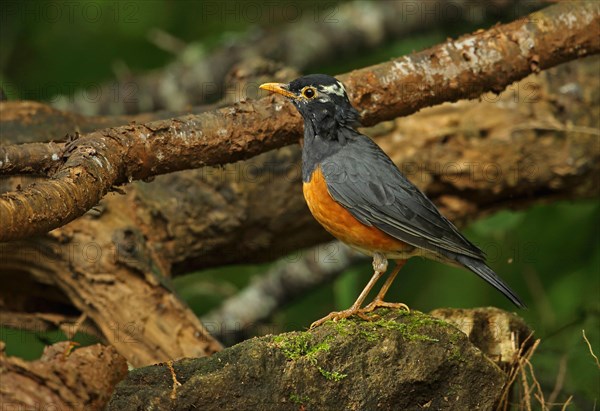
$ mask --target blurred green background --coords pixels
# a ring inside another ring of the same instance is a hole
[[[269,12],[251,21],[235,14],[243,2],[227,1],[232,12],[213,19],[198,18],[215,2],[183,1],[98,1],[65,2],[72,5],[69,10],[62,2],[6,1],[0,5],[0,82],[10,98],[47,100],[56,94],[75,91],[73,84],[84,86],[114,78],[115,70],[124,66],[137,73],[158,68],[173,60],[174,56],[156,47],[148,38],[149,30],[160,29],[186,42],[201,43],[207,50],[218,47],[254,25],[281,25],[286,23],[275,2],[267,0],[253,2]],[[558,402],[573,394],[573,409],[593,409],[600,395],[600,373],[582,337],[583,328],[596,354],[600,354],[600,204],[597,199],[536,206],[523,212],[501,212],[473,224],[464,231],[469,238],[489,253],[491,266],[505,278],[527,302],[529,310],[519,312],[535,330],[542,342],[533,359],[537,375],[547,394],[554,388],[560,367],[567,367],[563,391]],[[467,272],[424,260],[412,259],[389,294],[424,312],[440,307],[471,307],[493,305],[509,310],[514,308],[500,294]],[[346,308],[351,304],[371,274],[370,261],[366,260],[330,284],[312,292],[275,315],[269,324],[257,327],[256,334],[302,329],[331,310]],[[180,294],[200,316],[267,270],[268,265],[224,268],[195,273],[175,279],[175,286]],[[359,57],[333,62],[306,70],[334,74],[380,62],[479,28],[462,23],[440,27],[423,27],[424,31],[399,41],[392,42]],[[6,342],[8,354],[30,359],[38,357],[44,345],[66,338],[61,332],[30,333],[0,328],[0,338]],[[313,11],[317,1],[295,2],[305,15]],[[91,337],[79,334],[76,339],[84,344],[94,342]],[[482,27],[490,26],[498,21],[491,20]]]

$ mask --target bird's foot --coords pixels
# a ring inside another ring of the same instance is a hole
[[[401,309],[410,312],[410,308],[406,304],[402,303],[398,303],[386,302],[380,299],[376,298],[370,303],[362,309],[360,310],[365,317],[367,313],[371,313],[376,309],[380,307],[395,309]],[[380,316],[374,315],[367,317],[371,320],[378,318]]]
[[[316,321],[311,324],[310,329],[312,329],[319,326],[325,322],[331,320],[335,322],[339,321],[339,320],[348,318],[355,315],[365,320],[370,320],[371,318],[365,314],[363,309],[354,308],[350,308],[342,311],[332,312],[326,316]]]

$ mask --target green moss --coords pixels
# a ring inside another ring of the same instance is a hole
[[[330,320],[325,323],[334,327],[337,334],[344,336],[351,335],[352,333],[351,326],[352,322],[347,320],[348,319],[341,319],[337,321],[334,321]]]
[[[456,345],[454,345],[450,354],[448,357],[449,360],[453,362],[464,362],[465,360],[462,355],[460,348]]]
[[[319,366],[320,367],[317,367],[319,371],[326,379],[334,381],[340,381],[348,376],[346,374],[335,371],[328,371]]]
[[[366,329],[366,327],[364,327],[359,329],[358,334],[359,336],[363,338],[367,341],[369,342],[373,342],[378,341],[381,337],[381,336],[375,329],[371,330]]]
[[[438,342],[439,340],[427,334],[423,328],[436,325],[451,326],[447,323],[418,312],[408,312],[400,310],[379,309],[374,321],[365,321],[361,319],[342,319],[338,321],[327,321],[327,325],[333,328],[338,336],[358,336],[369,342],[379,341],[384,335],[384,331],[396,331],[405,339],[411,341],[417,341]],[[329,352],[336,337],[328,335],[323,341],[316,342],[312,333],[307,331],[281,335],[273,337],[273,343],[285,356],[288,360],[295,361],[303,359],[309,361],[327,380],[339,382],[348,375],[337,371],[324,369],[318,362],[318,355],[322,352]],[[451,355],[458,361],[462,356],[457,346]],[[392,315],[393,319],[387,319],[386,314]]]
[[[330,344],[334,337],[329,335],[325,340],[315,344],[313,342],[313,335],[308,332],[290,334],[275,336],[273,340],[274,345],[281,350],[288,359],[294,361],[302,359],[306,359],[317,368],[320,373],[327,379],[333,381],[340,381],[348,375],[335,371],[328,371],[318,365],[317,357],[320,352],[329,352],[331,347]]]
[[[308,402],[310,398],[309,397],[305,395],[300,395],[295,393],[291,393],[289,397],[290,401],[294,403],[299,405],[303,405],[304,403]]]
[[[349,335],[357,335],[370,342],[378,341],[381,337],[380,329],[391,330],[398,331],[406,339],[412,341],[424,341],[437,342],[438,340],[419,331],[423,327],[435,325],[452,326],[442,320],[436,319],[419,312],[408,312],[402,309],[396,310],[392,310],[385,308],[377,309],[376,319],[372,321],[366,321],[357,318],[352,320],[342,319],[338,321],[329,321],[326,323],[334,328],[338,335],[346,336]],[[396,318],[388,320],[384,317],[392,313]],[[400,322],[396,321],[398,317],[403,317],[407,320]]]
[[[308,353],[307,351],[306,357],[312,364],[316,365],[317,361],[316,356],[318,353],[323,351],[327,352],[330,350],[330,346],[328,342],[324,341],[312,347]]]
[[[374,327],[378,327],[384,329],[397,331],[406,339],[412,341],[423,341],[438,342],[439,340],[423,333],[420,331],[423,327],[442,324],[444,322],[441,321],[417,312],[408,313],[407,311],[400,310],[401,315],[407,320],[399,322],[394,319],[390,320],[383,318],[380,319],[371,323]]]
[[[325,348],[320,344],[311,348],[311,346],[313,335],[307,332],[301,332],[303,333],[298,333],[275,336],[273,340],[276,347],[280,349],[289,360],[295,360],[310,355],[314,356],[317,352]]]

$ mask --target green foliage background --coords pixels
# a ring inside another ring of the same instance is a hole
[[[53,95],[113,78],[115,70],[125,66],[136,73],[159,68],[173,59],[172,55],[159,49],[147,39],[150,29],[161,29],[187,42],[197,42],[207,51],[243,34],[244,30],[256,24],[265,26],[286,24],[285,16],[279,10],[291,2],[253,1],[263,12],[261,18],[244,18],[242,1],[228,1],[228,13],[204,18],[215,2],[185,1],[95,1],[67,2],[73,5],[70,12],[62,2],[24,1],[2,2],[0,13],[0,80],[9,97],[48,101]],[[597,199],[537,206],[522,212],[501,212],[477,222],[465,230],[466,235],[489,253],[491,266],[505,278],[526,300],[530,310],[519,312],[535,330],[542,342],[534,358],[537,376],[547,392],[552,391],[561,365],[566,366],[565,384],[559,402],[574,394],[572,409],[590,410],[600,398],[600,373],[582,337],[583,328],[596,353],[600,355],[600,203]],[[388,295],[424,312],[440,307],[469,307],[493,305],[510,310],[515,309],[502,296],[467,272],[428,261],[412,259]],[[370,275],[370,262],[365,260],[331,284],[313,292],[276,314],[270,323],[256,328],[256,333],[302,329],[331,310],[345,308],[350,305]],[[200,316],[267,270],[268,265],[230,267],[191,274],[174,280],[177,290]],[[478,28],[462,24],[442,27],[424,27],[422,32],[351,59],[329,62],[309,70],[334,74],[375,63],[422,48]],[[39,356],[44,344],[66,338],[61,332],[30,333],[0,328],[0,338],[6,342],[8,354],[30,359]],[[305,16],[313,13],[317,4],[323,9],[324,5],[316,1],[295,2]],[[79,334],[76,338],[85,345],[94,339]]]

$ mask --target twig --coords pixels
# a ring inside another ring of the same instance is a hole
[[[600,368],[600,362],[597,356],[594,353],[591,344],[585,334],[585,330],[582,330],[583,339],[584,339],[592,356],[593,357],[598,368]]]
[[[546,410],[547,406],[541,386],[535,375],[535,373],[532,365],[528,358],[525,364],[526,364],[530,375],[532,379],[532,392],[535,387],[534,396],[540,404],[542,410]],[[525,372],[523,374],[526,378]]]
[[[499,401],[499,408],[502,408],[504,411],[508,410],[510,404],[510,400],[509,396],[517,378],[522,372],[526,359],[531,356],[536,349],[540,342],[540,340],[535,340],[530,348],[527,342],[533,337],[533,333],[532,333],[526,337],[521,344],[519,349],[515,354],[513,365],[508,374],[508,380],[503,389],[503,392]]]
[[[559,363],[559,367],[554,388],[550,395],[548,399],[548,404],[554,404],[563,387],[565,379],[567,368],[567,354],[564,354],[561,358]]]
[[[568,398],[563,405],[564,406],[560,409],[563,411],[566,411],[567,409],[567,407],[570,403],[573,397],[572,395],[568,397]]]
[[[170,396],[171,400],[176,400],[177,388],[181,386],[182,385],[177,379],[176,373],[173,364],[173,360],[169,360],[166,364],[170,371],[172,379],[172,388]]]
[[[83,312],[73,324],[72,323],[72,328],[66,327],[66,326],[61,328],[66,335],[69,340],[73,339],[86,319],[88,318],[87,313]]]

